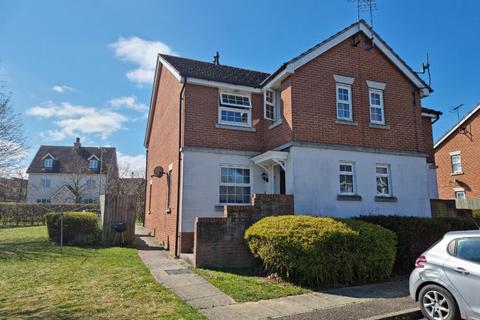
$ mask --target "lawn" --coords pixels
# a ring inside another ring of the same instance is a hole
[[[150,319],[205,319],[202,315],[182,301],[171,292],[155,282],[153,278],[138,256],[136,248],[90,248],[68,247],[60,248],[47,240],[46,226],[8,229],[0,229],[0,319]]]
[[[240,270],[228,270],[222,271],[202,269],[195,269],[196,272],[212,284],[228,295],[232,297],[238,302],[256,301],[277,298],[292,295],[296,295],[310,292],[310,290],[285,282],[279,279],[271,279],[264,276],[252,275]]]

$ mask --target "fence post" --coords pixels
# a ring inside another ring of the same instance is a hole
[[[63,236],[64,220],[64,216],[63,212],[60,216],[61,221],[60,222],[61,226],[60,235],[60,243],[62,251],[63,251]]]

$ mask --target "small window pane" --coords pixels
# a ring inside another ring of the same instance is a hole
[[[466,238],[462,239],[458,239],[457,243],[456,254],[458,258],[477,263],[480,263],[480,238]]]
[[[377,177],[377,192],[378,194],[387,195],[390,193],[389,190],[389,182],[388,177],[383,176],[379,177],[381,176]]]

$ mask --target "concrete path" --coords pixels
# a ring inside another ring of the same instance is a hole
[[[149,236],[147,231],[143,228],[137,226],[135,244],[139,251],[139,255],[143,262],[150,270],[155,279],[164,286],[170,289],[189,304],[198,309],[218,307],[236,303],[232,298],[225,294],[198,275],[190,270],[189,266],[182,260],[172,258],[153,237]]]
[[[223,293],[191,270],[189,265],[182,260],[172,258],[167,254],[153,237],[149,236],[147,231],[143,228],[137,227],[135,244],[139,250],[139,254],[144,263],[151,271],[156,280],[166,287],[170,289],[192,306],[200,310],[204,315],[213,320],[247,320],[280,318],[285,319],[341,319],[341,315],[352,314],[352,317],[345,317],[345,319],[362,319],[354,317],[364,314],[368,317],[375,315],[374,310],[387,310],[393,312],[416,307],[414,303],[407,298],[395,299],[408,296],[408,283],[404,281],[354,287],[317,292],[255,302],[237,303],[229,296]]]

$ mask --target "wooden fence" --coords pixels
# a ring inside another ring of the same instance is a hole
[[[101,210],[102,236],[102,242],[107,245],[121,245],[123,241],[126,244],[131,244],[134,238],[135,230],[136,210],[137,212],[135,197],[134,195],[115,195],[109,194],[100,198]],[[118,223],[126,223],[126,229],[123,233],[123,239],[121,233],[117,232],[113,226]]]
[[[455,200],[456,204],[456,208],[461,209],[471,209],[475,210],[476,209],[480,209],[480,199],[457,199]]]

